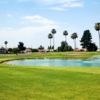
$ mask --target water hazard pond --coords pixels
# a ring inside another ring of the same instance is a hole
[[[73,66],[71,67],[75,66],[79,66],[82,67],[80,66],[85,67],[83,66],[90,67],[95,66],[96,67],[100,67],[100,59],[86,60],[63,60],[59,59],[61,60],[55,59],[28,59],[26,60],[17,60],[5,62],[7,64],[13,65],[28,66],[59,66],[57,67],[63,66],[61,67],[66,66]]]

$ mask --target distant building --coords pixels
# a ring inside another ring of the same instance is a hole
[[[85,48],[81,49],[86,52],[87,51],[89,51]]]
[[[22,52],[27,53],[32,53],[32,49],[31,48],[27,48]]]
[[[78,52],[81,51],[87,52],[88,50],[85,48],[81,48],[83,49],[81,49],[77,48],[73,50]]]
[[[0,54],[7,54],[8,53],[8,49],[4,48],[0,48]]]
[[[81,50],[79,48],[75,48],[74,51],[78,51],[77,52]]]

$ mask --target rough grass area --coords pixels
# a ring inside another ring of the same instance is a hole
[[[53,66],[49,67],[34,67],[36,66],[30,67],[25,67],[0,64],[0,100],[100,100],[100,68],[98,67],[80,67],[56,67],[53,68]],[[80,58],[84,59],[94,56],[92,55],[97,55],[100,53],[78,53],[74,52],[72,53],[43,53],[37,54],[39,53],[28,55],[0,55],[0,60],[1,62],[5,60],[13,59],[32,58],[42,58],[47,57],[54,58],[58,57],[59,58],[72,58],[71,54],[75,55],[72,57],[75,58],[79,59]],[[76,56],[78,55],[83,55],[81,56]]]

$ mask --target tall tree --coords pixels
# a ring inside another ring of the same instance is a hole
[[[67,37],[66,37],[68,34],[68,32],[66,31],[64,31],[63,34],[65,37],[65,41],[67,42]]]
[[[48,37],[50,40],[50,50],[52,48],[51,44],[51,40],[53,37],[54,36],[50,33],[49,35],[48,33]]]
[[[21,51],[22,51],[26,49],[26,47],[24,47],[24,43],[23,42],[19,42],[18,48],[20,52]]]
[[[56,30],[54,29],[52,29],[51,32],[53,35],[53,51],[55,47],[55,43],[54,34],[56,34]]]
[[[93,41],[91,40],[92,38],[90,31],[91,30],[85,30],[82,37],[80,41],[81,42],[82,48],[86,48],[88,51],[88,47],[89,47],[91,42]]]
[[[76,51],[76,38],[78,38],[78,37],[77,33],[73,33],[71,36],[71,37],[74,41],[74,48]]]
[[[99,52],[100,50],[100,23],[96,23],[95,26],[95,30],[98,31],[99,39]]]
[[[7,46],[8,42],[6,41],[4,43],[7,50]]]

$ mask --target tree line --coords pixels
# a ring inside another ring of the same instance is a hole
[[[0,52],[1,54],[5,54],[10,53],[11,54],[12,53],[16,54],[21,53],[25,53],[25,49],[26,51],[27,52],[26,48],[27,49],[28,49],[28,52],[39,52],[39,50],[42,51],[45,49],[41,44],[38,48],[28,48],[25,47],[23,42],[19,42],[18,46],[15,48],[7,48],[7,46],[8,42],[6,40],[4,43],[5,45],[5,49],[4,47],[0,48]]]
[[[87,50],[88,51],[97,51],[98,48],[99,50],[100,52],[100,23],[96,23],[94,28],[95,28],[96,31],[98,31],[99,43],[99,47],[97,47],[97,45],[96,44],[92,42],[92,36],[90,30],[86,30],[84,31],[80,41],[80,46],[81,44],[82,48]],[[63,30],[63,34],[65,37],[65,41],[62,41],[61,44],[62,45],[57,48],[57,51],[63,51],[61,52],[66,51],[70,51],[78,49],[77,48],[76,43],[76,39],[78,38],[78,34],[75,32],[71,34],[71,38],[73,39],[74,43],[74,49],[70,46],[68,45],[67,41],[67,37],[68,33],[66,29],[64,32]],[[57,33],[56,29],[52,29],[51,31],[52,32],[48,34],[48,39],[50,39],[50,46],[48,46],[49,51],[50,50],[53,50],[54,52],[55,48],[55,45],[54,34]],[[53,39],[53,47],[51,44],[51,39]]]
[[[51,51],[49,50],[61,52],[72,51],[77,49],[76,42],[77,37],[78,39],[78,34],[75,32],[71,34],[71,39],[73,39],[74,43],[74,49],[68,44],[67,39],[68,34],[67,30],[63,31],[63,33],[62,33],[65,37],[65,41],[62,41],[60,46],[57,47],[57,49],[55,49],[55,34],[57,33],[56,29],[52,29],[50,34],[48,34],[48,39],[50,39],[50,46],[48,46],[48,50]],[[98,31],[99,42],[99,46],[98,48],[96,44],[92,42],[92,36],[90,30],[86,30],[84,31],[80,41],[80,46],[81,44],[82,48],[87,50],[88,51],[97,51],[97,48],[100,52],[100,23],[96,23],[94,27],[96,31]],[[8,48],[8,51],[11,52],[16,53],[16,54],[21,52],[27,48],[25,47],[23,42],[19,42],[18,46],[15,48]],[[44,48],[41,44],[40,47],[38,49],[34,49],[31,48],[33,52],[38,52],[38,50],[39,49],[43,50]],[[8,41],[5,41],[4,43],[5,45],[5,49],[7,49],[7,47]],[[53,38],[53,47],[51,44],[52,41],[51,41]]]

